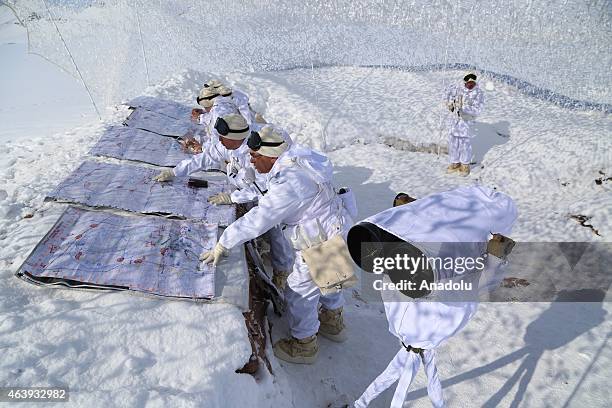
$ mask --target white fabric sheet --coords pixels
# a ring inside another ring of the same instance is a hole
[[[478,257],[484,255],[486,244],[493,232],[509,235],[517,216],[517,211],[513,201],[509,196],[482,186],[470,186],[431,195],[402,206],[388,209],[365,220],[416,246],[428,257]],[[398,291],[382,291],[383,299],[390,332],[405,345],[427,350],[424,355],[425,368],[428,379],[428,392],[433,405],[438,408],[444,406],[440,383],[435,366],[433,350],[464,327],[474,315],[478,307],[478,302],[432,302],[425,298],[416,302]],[[419,366],[419,356],[402,348],[387,368],[367,389],[355,403],[358,408],[366,407],[370,401],[399,379],[391,407],[398,408],[402,406],[408,388]],[[443,245],[443,243],[465,243],[465,245]],[[446,252],[448,247],[454,252]],[[436,271],[440,276],[445,274]]]

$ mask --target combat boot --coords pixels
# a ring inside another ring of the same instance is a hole
[[[451,163],[447,168],[447,173],[451,173],[459,171],[461,165],[459,164],[461,163]]]
[[[313,364],[317,359],[319,348],[316,334],[303,339],[297,339],[293,337],[282,339],[275,343],[273,347],[274,355],[278,358],[284,361],[297,364]]]
[[[319,332],[317,333],[335,342],[344,342],[347,338],[346,329],[343,320],[343,309],[342,307],[332,310],[328,310],[321,306],[318,317],[320,322]]]
[[[461,164],[459,169],[458,172],[459,175],[464,177],[470,174],[470,168],[469,164]]]

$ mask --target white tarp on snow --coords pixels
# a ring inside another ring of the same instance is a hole
[[[126,105],[132,108],[141,108],[161,114],[177,120],[182,120],[189,119],[191,112],[191,108],[183,104],[170,100],[149,96],[140,96],[127,101]]]
[[[160,183],[152,180],[159,170],[139,166],[121,165],[91,161],[85,161],[52,191],[47,198],[59,201],[80,203],[96,207],[108,207],[143,213],[160,213],[198,219],[211,223],[216,223],[225,227],[235,220],[235,210],[233,206],[215,206],[207,202],[209,196],[227,190],[227,184],[209,180],[207,188],[190,188],[184,180],[176,179],[170,182]]]
[[[114,127],[107,129],[103,135],[90,152],[91,155],[109,157],[120,159],[144,162],[160,166],[175,166],[182,160],[191,158],[192,154],[186,152],[176,139],[163,136],[143,130],[123,126],[121,127]]]
[[[141,108],[135,108],[124,123],[127,126],[152,132],[165,136],[176,137],[182,137],[191,135],[203,129],[202,126],[192,123],[188,117],[183,120],[175,120],[163,114],[151,111]]]
[[[28,280],[41,283],[68,282],[68,286],[78,286],[80,282],[85,286],[139,291],[164,296],[200,299],[211,299],[215,294],[215,268],[199,262],[199,253],[213,248],[217,240],[217,225],[190,221],[169,220],[157,217],[126,216],[69,207],[45,237],[36,247],[19,270],[18,275]]]

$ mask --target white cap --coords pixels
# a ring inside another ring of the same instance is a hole
[[[232,89],[228,87],[224,86],[222,86],[216,89],[218,93],[222,96],[228,96],[232,94]]]
[[[225,138],[233,140],[243,140],[247,138],[250,134],[250,129],[248,124],[246,120],[242,115],[235,113],[224,115],[221,119],[225,121],[231,131],[226,135],[218,134]]]
[[[467,71],[464,77],[464,82],[469,82],[471,81],[476,82],[477,75],[475,71]],[[473,78],[465,79],[469,76],[473,76]]]
[[[263,156],[272,157],[278,157],[287,150],[289,146],[284,137],[282,131],[270,125],[266,125],[258,132],[263,142],[267,142],[278,143],[283,142],[278,146],[263,146],[256,152]]]
[[[223,83],[220,81],[216,79],[211,79],[205,83],[205,87],[218,88],[223,86]]]
[[[213,101],[215,97],[219,96],[219,93],[213,88],[203,88],[200,92],[197,99],[198,104],[206,108],[209,108],[213,106]]]

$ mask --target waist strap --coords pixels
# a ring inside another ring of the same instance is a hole
[[[403,341],[401,343],[407,352],[412,352],[420,355],[422,360],[424,357],[424,355],[425,349],[419,348],[415,348],[410,345],[406,346]]]

